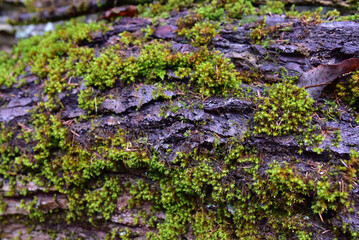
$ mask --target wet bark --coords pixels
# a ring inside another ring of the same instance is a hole
[[[250,131],[254,125],[253,118],[256,107],[252,101],[233,97],[224,98],[212,96],[204,99],[199,95],[183,99],[181,93],[167,90],[165,94],[172,97],[171,106],[192,105],[192,108],[179,108],[176,112],[165,110],[169,105],[168,101],[154,98],[155,85],[143,85],[136,89],[132,86],[119,86],[114,89],[118,94],[117,98],[107,100],[98,107],[96,119],[76,123],[68,126],[68,130],[73,133],[73,140],[86,144],[94,133],[106,136],[118,127],[128,130],[132,136],[146,136],[148,145],[160,155],[166,163],[170,164],[177,152],[188,152],[197,147],[210,149],[215,141],[224,144],[234,137],[241,138],[245,132]],[[246,24],[235,29],[226,25],[212,42],[213,47],[223,53],[225,57],[230,58],[239,71],[253,71],[259,73],[261,77],[274,82],[281,80],[281,69],[285,68],[290,76],[299,75],[321,64],[334,64],[350,58],[359,58],[359,22],[331,22],[318,24],[276,16],[266,18],[267,27],[279,24],[291,24],[291,31],[275,31],[269,35],[272,41],[267,47],[251,43],[250,34],[253,24]],[[33,183],[23,186],[18,182],[16,197],[5,197],[10,188],[4,180],[0,192],[7,204],[6,211],[0,215],[8,221],[3,221],[0,232],[4,238],[13,238],[21,233],[21,237],[50,238],[49,229],[60,233],[57,237],[74,235],[88,239],[101,238],[114,226],[122,228],[127,227],[140,233],[138,237],[143,238],[145,233],[152,229],[144,225],[136,224],[133,216],[142,209],[119,210],[107,221],[96,227],[80,222],[74,222],[70,224],[63,222],[58,223],[56,214],[47,223],[38,223],[30,233],[26,232],[28,227],[23,221],[28,213],[24,210],[17,207],[23,198],[27,203],[30,199],[19,194],[21,189],[27,189],[31,196],[38,196],[38,206],[48,211],[58,209],[57,214],[66,209],[67,199],[53,189],[44,193],[42,188]],[[353,110],[343,107],[341,117],[335,120],[321,121],[318,115],[314,117],[314,121],[325,134],[325,139],[321,146],[326,150],[318,156],[311,147],[306,148],[302,154],[297,153],[300,147],[293,136],[273,137],[263,135],[253,136],[244,143],[256,148],[264,161],[298,159],[303,162],[303,169],[310,169],[309,162],[324,162],[334,159],[349,159],[350,149],[359,150],[359,128],[354,119]],[[35,81],[38,77],[29,72],[20,78],[26,79],[26,84],[19,88],[0,88],[0,121],[9,127],[28,123],[30,116],[29,111],[42,101],[41,90]],[[82,44],[98,49],[106,47],[115,43],[119,33],[126,31],[135,32],[152,23],[148,20],[139,18],[122,18],[114,24],[113,30],[97,36],[93,41]],[[167,25],[156,26],[152,38],[169,41],[175,51],[183,52],[196,50],[183,39],[175,34],[176,20],[182,13],[164,21]],[[75,119],[85,112],[77,106],[77,96],[79,89],[74,89],[58,96],[64,107],[58,114],[62,120],[67,121]],[[359,196],[359,185],[355,185],[350,194],[355,203],[355,211],[338,216],[342,221],[348,223],[354,231],[359,231]],[[328,225],[317,216],[310,216],[317,239],[333,239],[333,231],[328,231]],[[124,183],[139,178],[146,179],[143,172],[118,173]],[[342,140],[337,147],[330,144],[334,137],[330,134],[331,129],[340,129]],[[132,196],[124,194],[118,202],[118,209],[127,206],[127,201]],[[263,88],[242,84],[243,88],[250,88],[258,94],[263,92]],[[326,101],[326,95],[320,95],[318,102]],[[82,78],[71,80],[81,86]],[[163,219],[165,213],[158,213],[158,217]],[[169,69],[166,77],[174,76]],[[190,129],[191,133],[189,137],[184,136]],[[145,205],[141,209],[150,208]],[[169,154],[167,149],[173,149]],[[97,126],[94,131],[93,125]]]

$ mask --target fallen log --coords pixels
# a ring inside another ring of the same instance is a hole
[[[292,18],[276,15],[269,15],[254,22],[239,24],[238,20],[221,24],[202,19],[187,10],[171,12],[171,17],[154,21],[144,18],[120,18],[112,26],[71,24],[54,32],[22,42],[10,57],[3,55],[4,65],[25,69],[15,79],[16,71],[5,72],[0,79],[0,161],[0,217],[2,238],[26,237],[47,238],[79,237],[88,238],[132,238],[191,239],[202,238],[225,239],[274,237],[332,239],[336,237],[344,239],[355,238],[359,232],[358,203],[359,128],[356,119],[357,107],[334,97],[337,82],[355,84],[355,74],[342,76],[342,71],[325,89],[320,88],[315,102],[304,89],[295,85],[297,79],[324,65],[328,66],[359,57],[359,23],[354,21],[322,22],[315,18]],[[311,79],[311,86],[322,82]],[[350,73],[358,68],[351,64]],[[29,43],[36,47],[37,51],[31,50]]]

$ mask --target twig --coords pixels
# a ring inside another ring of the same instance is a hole
[[[325,85],[327,85],[333,82],[331,81],[327,82],[326,82],[319,84],[313,85],[304,87],[305,89],[315,87]]]

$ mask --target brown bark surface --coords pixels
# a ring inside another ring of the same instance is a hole
[[[166,100],[153,98],[157,86],[150,85],[119,87],[113,88],[118,94],[116,98],[107,100],[98,107],[96,120],[82,121],[68,126],[68,130],[73,133],[73,141],[85,144],[95,135],[109,136],[117,126],[129,131],[131,136],[145,136],[152,149],[156,150],[166,163],[170,165],[177,152],[188,152],[197,147],[210,149],[215,141],[224,144],[233,137],[240,138],[253,127],[253,117],[256,110],[255,103],[234,97],[223,98],[219,97],[202,98],[199,93],[183,101],[181,93],[169,90],[164,94],[172,97],[172,105],[179,106],[185,101],[188,105],[193,103],[193,109],[181,108],[176,112],[168,111],[163,116],[163,107],[168,106]],[[281,80],[281,69],[285,68],[290,76],[300,75],[322,64],[336,64],[351,58],[359,58],[359,22],[327,22],[318,24],[274,15],[266,17],[266,23],[268,27],[280,24],[290,24],[290,31],[273,31],[267,34],[274,40],[266,47],[251,42],[250,35],[252,24],[245,24],[233,30],[232,26],[225,26],[212,42],[212,46],[221,52],[234,63],[239,71],[253,71],[259,73],[260,77],[275,82]],[[139,233],[138,238],[143,239],[146,232],[153,229],[145,225],[135,223],[134,216],[139,210],[149,209],[150,204],[144,205],[140,208],[123,210],[131,196],[123,194],[119,200],[116,213],[112,215],[110,221],[104,221],[97,227],[81,222],[57,222],[57,214],[67,207],[67,199],[53,189],[44,193],[42,188],[34,183],[30,183],[24,186],[18,183],[16,196],[6,197],[10,185],[3,181],[0,192],[7,204],[5,212],[1,213],[2,219],[0,233],[3,238],[13,238],[21,235],[22,240],[31,237],[37,239],[52,239],[49,229],[57,233],[57,239],[73,236],[88,239],[104,238],[109,229],[116,227],[123,228],[127,227]],[[257,149],[264,161],[297,159],[302,162],[304,171],[310,171],[310,164],[335,159],[348,159],[351,148],[359,152],[359,126],[355,122],[353,110],[342,107],[340,119],[321,121],[318,115],[313,119],[326,137],[321,147],[325,149],[320,155],[316,154],[311,147],[306,148],[302,154],[297,153],[300,147],[293,136],[274,137],[263,135],[258,135],[246,140],[246,144]],[[24,77],[27,83],[19,88],[0,88],[0,121],[9,127],[27,123],[30,116],[29,110],[33,109],[42,100],[39,87],[34,81],[38,78],[29,71]],[[99,49],[116,43],[119,33],[124,31],[135,32],[152,23],[146,19],[125,17],[114,23],[113,30],[98,36],[90,42],[82,44]],[[179,13],[164,21],[165,26],[156,25],[152,38],[166,40],[172,44],[172,48],[180,52],[194,51],[195,49],[175,33],[176,21],[183,13]],[[20,201],[29,202],[35,195],[38,199],[38,207],[47,211],[57,209],[56,213],[45,222],[32,225],[33,230],[28,234],[25,217],[28,213],[23,209],[18,208]],[[74,89],[69,92],[60,94],[59,98],[64,108],[58,113],[63,121],[71,121],[85,112],[77,106],[77,96],[79,89]],[[338,221],[328,214],[327,216],[310,216],[315,235],[313,237],[319,239],[331,239],[335,236],[328,226],[328,220]],[[350,194],[355,203],[355,207],[352,213],[339,214],[338,217],[355,231],[359,231],[359,185],[356,184]],[[142,178],[149,182],[143,172],[130,171],[117,174],[124,182]],[[343,140],[336,147],[331,144],[334,136],[329,133],[335,129],[339,129]],[[264,88],[243,84],[243,88],[249,87],[257,94],[263,94]],[[324,102],[330,95],[323,95],[320,91],[317,102]],[[19,195],[20,189],[26,189],[31,197]],[[83,79],[77,78],[72,81],[81,85]],[[159,212],[158,219],[164,219],[165,213]],[[188,130],[192,130],[189,137],[183,137]],[[166,78],[174,77],[169,69]],[[318,1],[322,4],[329,1]],[[171,154],[166,151],[172,149]],[[97,126],[94,131],[93,125]],[[194,238],[189,235],[188,239]]]

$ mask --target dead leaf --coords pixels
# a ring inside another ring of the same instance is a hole
[[[163,26],[158,26],[155,30],[153,34],[155,36],[158,38],[165,39],[171,39],[175,37],[174,31],[177,29],[175,26],[165,25],[161,25]]]
[[[298,86],[306,88],[309,94],[316,100],[321,94],[323,90],[326,86],[330,84],[336,79],[359,68],[359,59],[355,58],[351,58],[343,61],[337,64],[323,64],[302,74],[298,81]]]
[[[105,12],[101,18],[101,19],[110,20],[114,19],[114,18],[123,16],[132,17],[138,14],[137,7],[138,6],[133,5],[129,5],[127,6],[117,7],[110,9]]]

